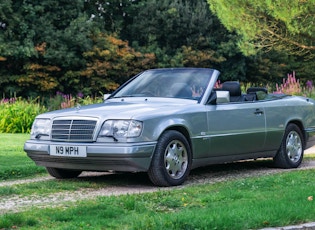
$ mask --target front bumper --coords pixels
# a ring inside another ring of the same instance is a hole
[[[24,150],[27,154],[37,165],[46,167],[78,170],[87,171],[110,171],[108,170],[127,172],[134,172],[147,171],[150,166],[153,153],[155,148],[156,142],[136,143],[115,143],[111,144],[91,143],[66,143],[29,140],[24,145]],[[87,157],[75,157],[51,156],[49,152],[49,145],[57,145],[56,144],[65,145],[86,146]]]

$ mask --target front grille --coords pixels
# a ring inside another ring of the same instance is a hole
[[[78,142],[76,141],[85,142],[89,142],[93,141],[93,137],[95,130],[97,121],[95,120],[70,119],[61,119],[59,120],[55,120],[53,121],[52,130],[52,140],[57,141],[69,141]]]

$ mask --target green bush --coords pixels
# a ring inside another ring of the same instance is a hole
[[[65,94],[61,92],[58,91],[55,96],[50,98],[46,106],[49,111],[55,110],[68,108],[72,108],[79,105],[86,105],[103,102],[103,96],[99,97],[94,96],[96,97],[85,96],[81,93],[77,94],[79,95],[74,96],[70,94]]]
[[[40,105],[36,100],[29,101],[18,98],[14,98],[12,99],[4,99],[0,101],[0,133],[29,133],[31,129],[32,124],[34,120],[37,115],[46,111],[45,107]]]
[[[86,105],[95,103],[99,103],[103,101],[102,97],[97,97],[93,98],[88,96],[84,97],[80,95],[76,97],[72,97],[72,95],[63,94],[59,92],[56,96],[50,99],[46,106],[42,102],[40,103],[39,99],[32,100],[28,100],[20,98],[2,99],[0,102],[0,133],[29,133],[31,129],[32,124],[36,116],[47,111],[50,111],[58,109],[70,108],[79,105]]]

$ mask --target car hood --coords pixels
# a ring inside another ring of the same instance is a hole
[[[172,114],[177,113],[181,110],[185,110],[189,105],[190,109],[193,105],[197,105],[197,101],[181,99],[168,99],[164,100],[150,99],[128,99],[121,100],[114,99],[116,100],[108,100],[103,103],[90,105],[86,106],[77,106],[76,108],[66,109],[59,110],[46,113],[39,115],[38,117],[52,118],[61,117],[77,116],[90,117],[94,117],[106,119],[110,118],[115,119],[142,119],[145,117],[164,115]]]

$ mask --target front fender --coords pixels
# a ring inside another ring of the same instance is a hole
[[[157,141],[162,133],[166,130],[175,127],[181,127],[187,130],[187,132],[190,138],[193,138],[201,135],[207,133],[207,119],[205,113],[199,112],[198,113],[180,114],[177,116],[169,116],[156,118],[148,120],[144,122],[144,131],[143,136],[148,140],[153,141]]]
[[[173,127],[182,127],[188,131],[189,136],[192,136],[191,129],[191,125],[187,120],[180,118],[174,118],[172,119],[166,119],[159,122],[158,126],[156,126],[154,131],[152,134],[153,141],[154,140],[158,140],[161,135],[164,131]]]

